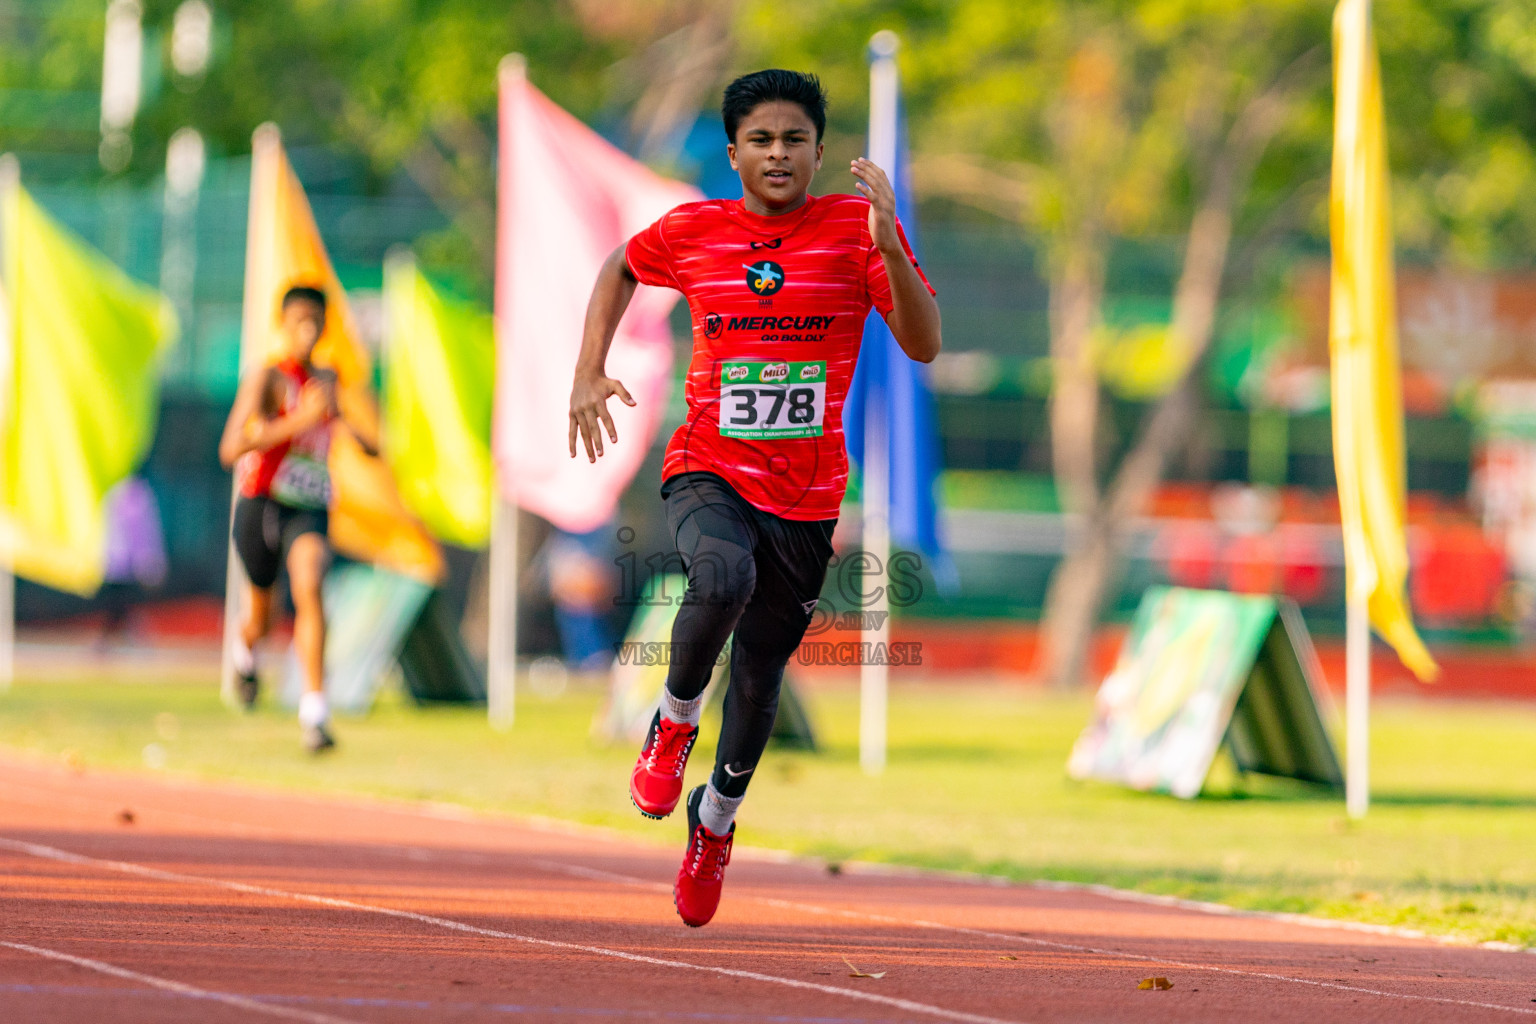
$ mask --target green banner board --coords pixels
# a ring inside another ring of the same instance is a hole
[[[486,680],[467,649],[457,624],[445,606],[441,594],[435,590],[429,597],[414,625],[406,634],[398,656],[406,691],[416,703],[484,704],[487,699]]]
[[[1067,767],[1073,778],[1105,780],[1188,799],[1199,795],[1216,755],[1225,742],[1239,770],[1292,778],[1342,789],[1343,775],[1320,709],[1328,706],[1314,652],[1296,605],[1285,599],[1155,586],[1145,593],[1116,666],[1099,689],[1093,719],[1074,745]]]

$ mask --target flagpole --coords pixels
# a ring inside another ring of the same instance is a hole
[[[13,154],[0,154],[0,286],[0,330],[0,359],[4,367],[0,374],[0,381],[10,382],[14,372],[15,335],[13,319],[15,282],[6,277],[19,261],[19,257],[6,252],[3,240],[9,230],[3,221],[4,214],[10,207],[9,199],[20,184],[19,162]],[[14,680],[15,641],[15,580],[13,564],[8,557],[0,566],[0,691],[8,689]],[[0,433],[0,475],[7,471],[4,458],[9,452],[8,438]],[[15,409],[6,403],[0,405],[0,419],[7,423],[14,422]]]
[[[239,368],[242,375],[255,354],[257,334],[267,328],[270,317],[272,296],[264,297],[254,294],[260,286],[261,242],[271,225],[262,225],[260,215],[264,212],[270,217],[273,211],[258,211],[257,198],[272,192],[262,185],[276,174],[281,142],[280,129],[270,122],[258,127],[253,134],[251,177]],[[235,504],[239,496],[238,478],[232,484],[230,503],[230,526],[226,557],[226,584],[221,669],[221,698],[231,709],[240,707],[232,646],[240,627],[245,573],[234,548],[232,535]]]
[[[1346,757],[1346,807],[1348,817],[1359,820],[1367,814],[1369,803],[1370,628],[1367,604],[1365,598],[1351,593],[1346,602],[1346,728],[1347,734]]]
[[[489,578],[487,670],[488,719],[492,727],[499,730],[511,729],[515,716],[515,678],[517,647],[518,508],[512,482],[496,468],[496,493],[489,550],[490,568]],[[516,52],[503,58],[498,69],[498,85],[501,102],[505,102],[510,91],[526,82],[526,58]],[[509,297],[498,287],[496,318],[496,353],[498,361],[509,357],[510,340],[501,334],[507,311],[504,306]],[[499,428],[504,441],[503,452],[516,451],[509,435],[515,424],[515,412],[507,412],[503,403],[497,402],[498,414],[509,417]],[[498,224],[497,262],[505,259],[507,239],[501,238]],[[500,139],[502,161],[510,159],[509,138]],[[501,271],[499,266],[496,273],[500,286]],[[509,197],[499,196],[499,202],[507,202]]]
[[[396,306],[389,299],[398,294],[400,289],[406,288],[416,265],[414,255],[409,246],[402,244],[391,245],[386,253],[383,268],[383,286],[384,310],[381,353],[382,361],[386,367],[397,359],[402,339],[413,332],[414,325],[408,326],[396,322],[391,314]]]
[[[411,288],[416,269],[416,261],[412,250],[407,244],[394,244],[386,252],[383,267],[382,298],[382,326],[380,350],[381,378],[384,384],[380,407],[384,430],[388,430],[389,382],[399,366],[402,347],[419,334],[419,327],[414,318],[415,302],[411,304],[411,323],[402,323],[395,318],[402,305],[398,298],[404,289]],[[384,443],[390,444],[387,435]]]
[[[489,631],[488,644],[488,715],[491,726],[499,730],[511,729],[515,716],[515,677],[516,653],[518,510],[514,504],[498,493],[493,512],[490,548],[490,590],[488,608]]]
[[[890,517],[888,411],[876,398],[877,391],[866,383],[864,442],[861,485],[862,545],[875,567],[864,575],[866,593],[875,584],[869,606],[861,611],[863,652],[888,651],[890,634],[887,563],[890,555]],[[885,29],[871,38],[869,158],[886,172],[894,185],[897,172],[897,72],[895,56],[900,42],[895,33]],[[881,774],[886,764],[889,669],[885,656],[862,657],[860,669],[860,765],[867,775]]]
[[[173,134],[167,149],[163,202],[162,249],[160,272],[161,291],[170,299],[186,332],[190,331],[194,312],[196,265],[196,217],[206,165],[206,153],[204,139],[193,127],[183,127]],[[185,344],[181,346],[179,373],[183,380],[190,380],[195,372],[195,349],[187,332]]]

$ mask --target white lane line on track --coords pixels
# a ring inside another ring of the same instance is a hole
[[[67,963],[126,980],[133,981],[188,998],[217,1002],[269,1016],[318,1024],[356,1024],[356,1022],[326,1014],[264,1003],[239,995],[205,989],[191,985],[134,971],[111,964],[58,951],[16,942],[0,940],[0,946],[48,959]]]
[[[635,1010],[627,1007],[621,1010],[604,1007],[558,1006],[502,1003],[449,1002],[418,999],[407,1000],[376,997],[323,997],[265,993],[250,996],[263,1004],[337,1004],[351,1008],[393,1011],[414,1011],[418,1014],[430,1012],[445,1020],[447,1014],[495,1014],[503,1017],[576,1018],[606,1017],[615,1018],[621,1013],[649,1021],[684,1021],[696,1024],[712,1021],[734,1024],[769,1021],[775,1024],[870,1024],[869,1018],[830,1017],[823,1013],[812,1016],[793,1016],[771,1012],[767,1015],[700,1010],[692,1008]],[[0,982],[0,998],[7,994],[43,996],[74,996],[126,998],[149,997],[164,999],[170,994],[152,988],[10,983]]]
[[[1303,914],[1245,909],[1222,904],[1118,888],[1102,884],[1038,879],[1024,880],[953,870],[911,867],[879,863],[844,862],[844,870],[850,874],[977,886],[1088,894],[1108,899],[1225,917],[1277,922],[1322,930],[1350,932],[1416,940],[1457,949],[1476,949],[1536,956],[1536,948],[1496,940],[1474,941],[1459,936],[1434,934],[1406,927],[1318,917]],[[351,796],[347,798],[374,811],[412,818],[520,828],[548,834],[658,849],[666,845],[607,828],[533,815],[482,815],[454,804],[399,805],[386,799]],[[407,845],[378,843],[373,848],[420,861],[450,857],[463,863],[490,864],[500,859],[461,848],[424,848]],[[153,815],[224,827],[235,833],[260,833],[289,838],[291,831],[270,826],[250,825],[219,817],[155,808]],[[795,865],[820,870],[826,862],[776,849],[738,844],[733,855],[779,865]],[[293,795],[250,789],[241,793],[244,798],[275,801],[290,800],[318,807],[334,806],[334,801],[297,794]],[[57,801],[40,802],[14,798],[14,789],[22,785],[38,793],[56,795],[56,791],[9,780],[6,799],[29,806],[52,807]],[[108,801],[70,796],[58,799],[73,806],[101,806]],[[162,784],[178,789],[174,780]]]
[[[1222,904],[1117,888],[1109,885],[1038,879],[1024,880],[953,870],[911,867],[879,863],[844,862],[848,874],[978,886],[1090,894],[1102,898],[1226,917],[1278,922],[1322,930],[1352,932],[1415,940],[1458,949],[1476,949],[1536,956],[1536,948],[1494,940],[1476,942],[1459,936],[1434,934],[1406,927],[1318,917],[1302,914],[1245,909]],[[401,804],[385,799],[350,794],[346,801],[372,811],[410,818],[512,828],[611,844],[619,848],[670,849],[670,845],[608,828],[535,815],[485,815],[451,803]],[[408,845],[379,843],[372,848],[420,861],[449,857],[464,863],[495,864],[502,859],[456,847],[423,848]],[[153,815],[224,827],[235,833],[258,833],[290,838],[292,831],[269,826],[249,825],[225,818],[154,808]],[[794,865],[820,870],[826,862],[776,849],[737,844],[732,855],[778,865]],[[240,790],[241,799],[296,802],[315,807],[334,807],[335,800],[249,788]],[[56,803],[15,799],[14,791],[19,785],[52,796],[58,791],[8,779],[5,799],[31,806],[51,807]],[[111,800],[60,796],[60,800],[74,806],[102,806]],[[174,790],[200,788],[157,779],[157,783]]]
[[[844,862],[846,873],[869,877],[911,879],[930,882],[936,880],[975,886],[1006,888],[1015,887],[1065,893],[1084,893],[1118,901],[1190,911],[1216,916],[1278,922],[1322,930],[1352,932],[1422,941],[1455,948],[1475,949],[1536,955],[1536,948],[1496,940],[1476,941],[1453,935],[1438,935],[1406,927],[1318,917],[1304,914],[1246,909],[1223,904],[1118,888],[1103,884],[1039,879],[1021,880],[942,869],[918,868],[876,863]]]
[[[748,894],[733,894],[733,899],[746,899],[783,909],[890,925],[942,931],[1060,950],[1133,960],[1149,963],[1236,976],[1278,981],[1374,996],[1495,1010],[1536,1017],[1536,1010],[1477,1001],[1390,991],[1266,972],[1217,966],[1129,952],[1035,938],[1016,934],[989,931],[917,919],[910,919]],[[635,876],[536,859],[533,866],[595,881],[607,881],[646,888],[671,891],[664,884]]]
[[[48,846],[0,837],[0,848],[56,862],[86,866],[170,882],[198,884],[235,891],[408,920],[463,933],[509,940],[523,944],[583,953],[642,964],[687,970],[760,982],[878,1004],[909,1012],[969,1024],[1016,1024],[1020,1022],[978,1015],[898,998],[763,973],[659,958],[603,947],[536,937],[473,925],[435,916],[341,899],[153,868],[135,863],[91,857]]]
[[[1237,976],[1257,978],[1405,1000],[1434,1002],[1536,1016],[1536,1010],[1468,1000],[1386,991],[1279,974],[1180,961],[1148,955],[974,929],[952,925],[742,894],[738,897],[783,908],[885,924],[945,931],[1011,942]],[[1028,887],[1059,891],[1081,891],[1108,898],[1159,905],[1200,913],[1252,917],[1327,929],[1336,928],[1422,940],[1462,948],[1479,947],[1402,929],[1328,920],[1297,915],[1242,911],[1221,905],[1154,896],[1105,886],[1074,883],[1023,883]],[[559,873],[670,892],[670,886],[642,878],[535,858],[528,863]],[[929,873],[899,869],[869,872],[886,877],[898,877],[909,874],[918,879],[932,875],[943,879],[947,872]],[[1017,884],[998,878],[956,875],[951,881],[1006,886]],[[390,845],[390,852],[424,855],[421,859],[434,859],[438,851]],[[185,815],[206,823],[242,827],[237,823],[199,815]],[[1536,952],[1489,942],[1481,947],[1499,951]],[[547,830],[586,834],[599,831],[581,825],[569,829],[551,828]],[[446,817],[414,811],[410,808],[390,808],[405,816]],[[489,860],[483,855],[469,855],[476,861]],[[543,824],[558,826],[565,824],[554,820]],[[770,857],[776,863],[784,858]]]

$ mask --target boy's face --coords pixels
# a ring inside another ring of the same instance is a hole
[[[282,309],[280,323],[284,354],[299,361],[307,361],[314,347],[324,330],[325,314],[323,307],[309,299],[296,299],[287,303]]]
[[[727,146],[732,168],[740,174],[745,194],[769,211],[790,210],[801,203],[821,162],[823,146],[817,140],[816,128],[810,117],[797,102],[769,101],[756,106],[741,120],[736,133],[736,141]]]

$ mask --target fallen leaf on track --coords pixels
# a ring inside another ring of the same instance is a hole
[[[1168,990],[1173,987],[1173,983],[1166,977],[1157,977],[1143,978],[1137,986],[1138,990]]]
[[[846,957],[842,957],[844,961],[850,969],[850,977],[857,978],[865,978],[878,980],[884,977],[887,972],[883,972],[868,973],[861,971],[855,966]]]
[[[997,958],[1001,960],[1016,961],[1019,959],[1017,956],[1011,955],[1001,955]]]

